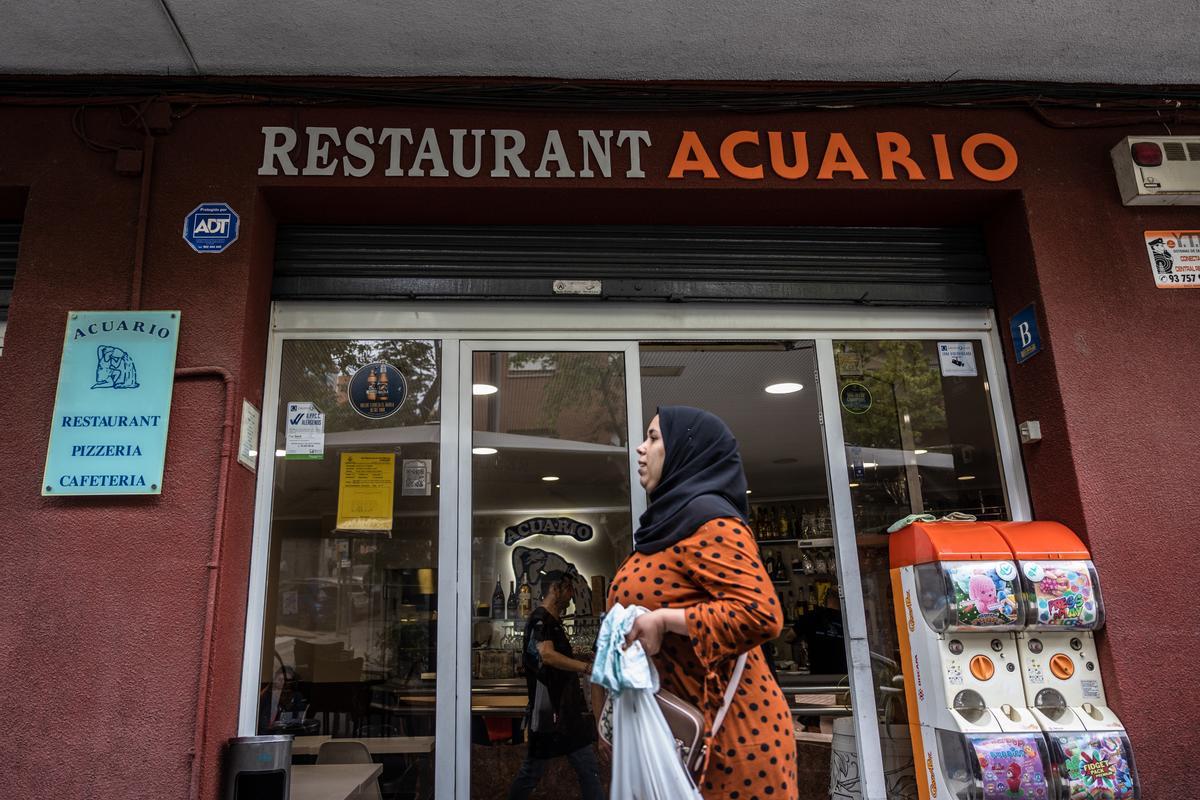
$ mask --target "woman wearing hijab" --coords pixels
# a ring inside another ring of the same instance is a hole
[[[748,651],[747,662],[726,718],[709,747],[708,764],[700,780],[701,793],[709,800],[786,800],[797,797],[795,747],[790,710],[764,659],[760,645],[780,634],[783,620],[779,600],[760,559],[757,544],[748,525],[747,485],[735,438],[720,418],[696,408],[663,406],[648,427],[646,440],[637,448],[640,481],[651,501],[635,534],[635,551],[615,574],[607,602],[639,605],[651,610],[636,619],[627,641],[640,640],[658,669],[663,688],[691,701],[704,711],[710,730],[739,655]]]

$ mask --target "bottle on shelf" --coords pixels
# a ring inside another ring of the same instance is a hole
[[[786,508],[780,507],[779,512],[779,538],[785,539],[790,537],[790,521],[787,513]]]
[[[517,619],[518,605],[518,599],[514,581],[510,581],[510,585],[506,605],[506,618],[511,620]]]
[[[525,576],[522,576],[522,580],[518,594],[518,619],[527,619],[532,612],[532,591]]]
[[[505,616],[505,599],[500,577],[498,574],[491,600],[491,618],[494,620],[503,620]]]

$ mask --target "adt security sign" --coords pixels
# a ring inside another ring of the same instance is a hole
[[[206,203],[197,207],[185,218],[183,238],[198,253],[221,253],[238,239],[239,217],[227,203]]]
[[[1010,330],[1017,363],[1021,364],[1042,350],[1042,345],[1037,325],[1035,304],[1030,304],[1013,316],[1010,321]]]

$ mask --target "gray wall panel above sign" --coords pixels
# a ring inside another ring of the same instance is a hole
[[[600,292],[581,295],[592,300],[738,301],[988,306],[994,302],[981,232],[973,228],[720,227],[643,226],[294,226],[279,227],[273,287],[275,299],[545,299],[563,295],[561,281],[601,281]]]

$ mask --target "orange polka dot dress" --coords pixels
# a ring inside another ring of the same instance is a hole
[[[687,538],[654,554],[633,553],[618,570],[608,593],[608,608],[617,602],[650,608],[686,608],[688,636],[666,633],[661,651],[653,658],[663,687],[701,707],[711,728],[740,652],[749,652],[745,668],[727,715],[709,749],[708,763],[699,784],[705,800],[793,800],[797,797],[796,750],[790,712],[784,697],[765,662],[760,645],[780,634],[783,610],[759,557],[758,546],[748,528],[737,519],[712,519]]]

